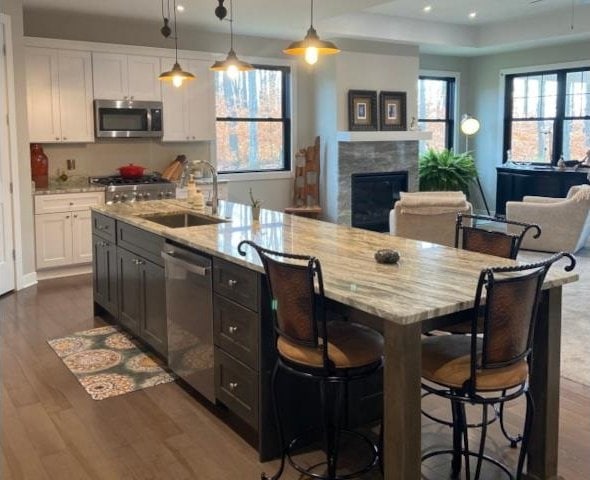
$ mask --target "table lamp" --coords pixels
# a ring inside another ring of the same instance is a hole
[[[465,152],[468,153],[469,151],[469,137],[476,134],[480,129],[480,122],[475,118],[467,114],[464,114],[461,120],[460,125],[461,132],[465,135],[465,139],[466,143]],[[478,174],[476,174],[476,181],[484,204],[487,214],[490,215],[490,211],[488,206],[487,201],[480,182]]]

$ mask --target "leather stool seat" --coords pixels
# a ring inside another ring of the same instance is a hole
[[[383,337],[379,332],[359,324],[342,321],[327,322],[328,336],[328,346],[327,351],[328,357],[333,363],[336,369],[348,369],[368,366],[380,361],[383,354]],[[324,367],[323,348],[321,344],[317,347],[303,347],[290,342],[284,337],[279,337],[277,343],[278,352],[287,361],[313,368],[320,368]]]
[[[424,379],[446,387],[460,389],[471,376],[471,337],[463,335],[430,336],[422,341],[422,375]],[[476,372],[476,391],[497,391],[506,390],[524,383],[528,375],[528,365],[525,359],[506,367],[482,370]],[[480,357],[482,342],[478,338],[478,358]]]

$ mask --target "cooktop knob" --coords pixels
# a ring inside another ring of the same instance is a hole
[[[163,192],[159,192],[158,195],[158,199],[162,199],[164,195]]]
[[[135,196],[136,200],[139,201],[145,196],[141,193],[136,193]]]
[[[171,198],[172,196],[172,192],[166,192],[165,196],[167,197],[165,198]]]
[[[113,197],[113,202],[118,202],[120,200],[120,196],[119,194],[115,194]]]
[[[147,192],[143,194],[144,201],[145,200],[149,200],[149,199],[151,195],[149,192]]]
[[[126,201],[128,199],[128,195],[126,194],[122,194],[121,197],[121,201]]]

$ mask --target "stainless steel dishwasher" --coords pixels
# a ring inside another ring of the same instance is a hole
[[[215,403],[213,349],[213,309],[212,286],[212,264],[211,259],[184,248],[166,242],[162,254],[165,264],[168,343],[168,365],[175,373],[210,401]]]

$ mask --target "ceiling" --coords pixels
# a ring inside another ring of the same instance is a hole
[[[418,44],[422,50],[440,53],[473,55],[513,49],[590,38],[590,0],[573,0],[574,12],[572,17],[572,0],[315,0],[315,23],[321,36],[327,38],[352,38]],[[309,25],[309,2],[305,0],[234,0],[234,30],[239,34],[281,38],[297,38],[302,36]],[[70,12],[89,15],[114,16],[132,19],[155,20],[161,18],[161,0],[23,0],[25,8]],[[210,31],[227,32],[227,24],[218,20],[213,13],[218,0],[176,0],[186,8],[178,17],[179,24]],[[469,12],[477,12],[476,18],[469,18]],[[433,7],[429,12],[423,12],[426,5]],[[229,0],[224,2],[229,9]]]

